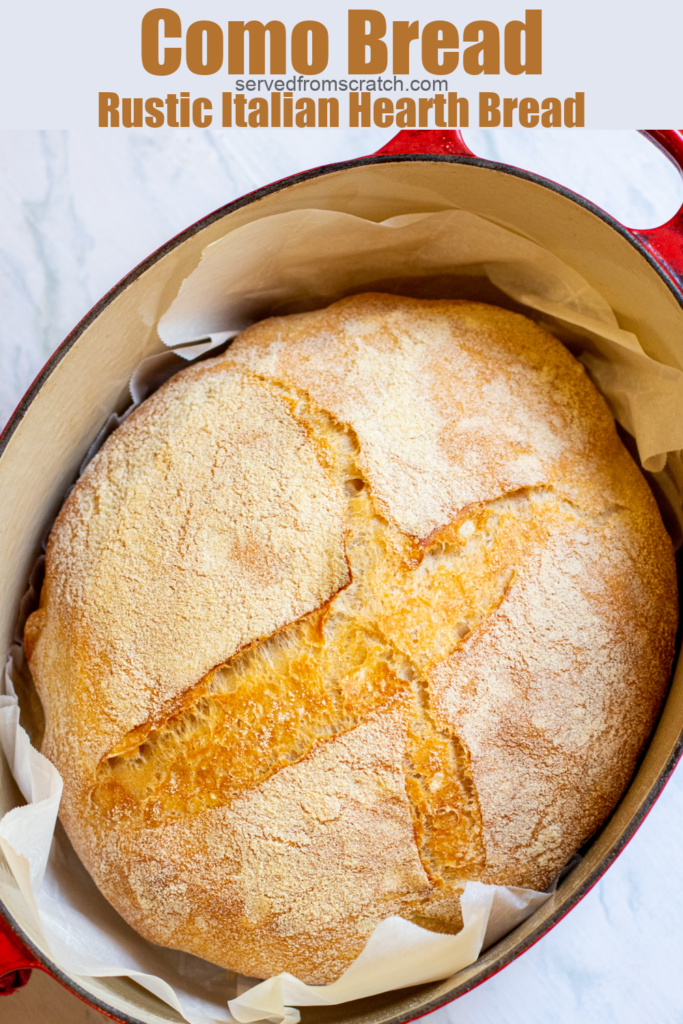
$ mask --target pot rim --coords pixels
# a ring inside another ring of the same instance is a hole
[[[415,162],[466,164],[524,179],[548,189],[572,201],[600,219],[630,243],[662,280],[683,310],[683,291],[639,240],[636,234],[588,199],[551,180],[530,171],[474,156],[427,153],[386,154],[380,153],[310,169],[273,182],[218,208],[174,236],[137,265],[99,300],[56,349],[28,388],[0,435],[0,458],[36,396],[66,354],[85,331],[123,291],[156,263],[194,235],[237,210],[299,183],[342,171],[370,165]],[[483,983],[525,952],[558,924],[592,889],[633,837],[655,804],[683,753],[683,729],[656,782],[616,843],[574,894],[500,961],[484,966],[477,974],[450,991],[425,1002],[418,1013],[399,1013],[391,1017],[392,1024],[407,1024],[458,998]],[[0,899],[0,916],[18,939],[29,949],[41,968],[51,975],[76,996],[100,1012],[125,1024],[145,1024],[142,1020],[112,1006],[86,990],[42,953]]]

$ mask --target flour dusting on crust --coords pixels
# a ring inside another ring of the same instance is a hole
[[[179,374],[137,410],[90,464],[58,518],[50,541],[41,606],[26,625],[26,647],[47,718],[44,750],[65,778],[61,817],[77,851],[111,904],[146,937],[259,978],[287,970],[311,984],[331,983],[351,964],[380,920],[396,913],[433,930],[455,932],[462,926],[459,898],[468,879],[542,888],[610,813],[626,786],[658,714],[670,670],[677,614],[673,552],[648,487],[620,442],[604,401],[562,345],[525,318],[478,303],[361,294],[317,312],[265,321],[247,330],[224,355]]]

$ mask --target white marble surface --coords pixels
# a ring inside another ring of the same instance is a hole
[[[224,132],[149,131],[121,134],[102,132],[0,132],[0,424],[4,422],[49,354],[92,305],[140,260],[188,224],[235,197],[295,171],[375,151],[392,133],[379,130]],[[627,850],[581,904],[534,948],[480,988],[432,1015],[433,1024],[542,1024],[640,1024],[644,1020],[665,1024],[683,1021],[683,858],[683,772],[680,768]],[[683,201],[683,184],[672,166],[636,132],[488,132],[466,131],[467,142],[476,153],[535,170],[585,194],[631,227],[651,227],[668,219]],[[33,978],[26,990],[0,1002],[1,1022],[92,1022],[101,1018],[50,980]]]

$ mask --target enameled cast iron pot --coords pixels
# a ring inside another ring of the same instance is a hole
[[[455,207],[483,215],[542,244],[588,279],[609,302],[624,329],[635,332],[647,353],[665,363],[683,368],[683,208],[663,227],[641,231],[628,230],[590,202],[535,174],[474,157],[456,131],[404,131],[373,156],[311,170],[276,183],[215,211],[166,244],[135,269],[96,306],[60,346],[26,394],[0,439],[0,557],[3,585],[0,601],[0,652],[9,647],[22,594],[41,539],[55,515],[89,445],[110,412],[126,406],[128,379],[140,360],[163,349],[153,325],[172,300],[187,272],[188,256],[197,264],[204,246],[236,228],[265,216],[302,208],[339,210],[378,221],[409,212],[428,212]],[[663,714],[638,773],[615,812],[552,898],[532,917],[452,979],[327,1008],[303,1009],[304,1024],[398,1024],[420,1016],[472,989],[525,951],[553,926],[588,892],[624,847],[649,812],[678,761],[683,745],[683,668],[678,664]],[[182,1020],[173,1010],[127,979],[75,979],[54,966],[42,946],[21,895],[0,853],[0,990],[8,994],[27,981],[32,968],[46,970],[82,999],[112,1018],[136,1024]],[[645,133],[683,170],[683,131],[654,131]],[[0,814],[20,801],[5,762],[0,764]]]

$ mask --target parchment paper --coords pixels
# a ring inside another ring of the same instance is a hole
[[[171,347],[197,339],[224,337],[218,332],[237,332],[262,317],[319,308],[340,297],[372,287],[387,287],[397,280],[403,294],[414,294],[420,278],[484,274],[501,293],[528,309],[530,315],[566,343],[583,364],[606,399],[617,421],[635,438],[643,468],[658,476],[659,496],[670,504],[674,544],[679,545],[683,520],[683,464],[679,456],[683,445],[683,371],[647,356],[635,334],[622,330],[608,302],[579,274],[541,246],[475,214],[457,210],[405,215],[378,223],[335,211],[303,210],[271,216],[241,227],[205,248],[199,266],[185,279],[175,300],[158,324],[161,340]]]
[[[635,335],[621,330],[609,305],[582,277],[540,246],[463,210],[403,216],[379,224],[341,213],[311,210],[271,216],[235,231],[206,248],[199,266],[186,279],[158,327],[161,340],[175,351],[146,360],[133,375],[130,392],[135,406],[187,361],[212,351],[250,323],[265,316],[317,308],[347,294],[379,286],[413,295],[418,280],[451,277],[473,282],[482,274],[507,297],[531,310],[581,358],[621,424],[636,437],[641,459],[660,489],[660,498],[682,522],[683,465],[678,454],[683,446],[683,372],[647,357]],[[0,843],[28,903],[36,915],[55,963],[70,973],[88,976],[127,975],[174,1007],[191,1024],[237,1020],[243,1024],[264,1019],[292,1024],[300,1019],[295,1006],[330,1004],[452,976],[551,897],[546,893],[469,883],[462,898],[464,927],[457,936],[434,934],[395,916],[380,923],[360,956],[335,984],[309,987],[286,973],[262,983],[220,969],[200,959],[151,945],[129,928],[102,897],[75,854],[56,819],[62,783],[57,770],[34,749],[20,723],[11,659],[0,704],[0,741],[28,806],[12,809],[0,822]],[[110,417],[88,452],[81,469],[128,413]]]
[[[19,721],[19,708],[13,681],[14,665],[11,657],[5,672],[4,695],[0,696],[0,742],[27,804],[9,811],[0,822],[0,845],[41,931],[54,963],[71,974],[95,977],[128,976],[176,1009],[191,1024],[269,1019],[276,1024],[295,1024],[301,1018],[294,1006],[344,1002],[379,992],[447,977],[476,960],[483,945],[490,945],[522,921],[550,897],[546,893],[469,883],[462,899],[464,927],[457,936],[434,934],[395,916],[377,926],[363,952],[339,980],[330,986],[308,986],[286,973],[263,983],[223,970],[196,957],[150,944],[134,932],[105,900],[75,854],[57,818],[62,781],[57,769],[33,747]]]

